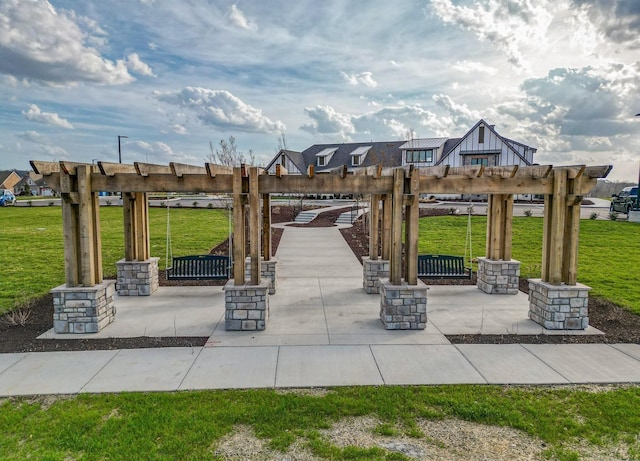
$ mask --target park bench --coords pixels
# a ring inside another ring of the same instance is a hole
[[[418,278],[445,279],[450,279],[471,278],[472,270],[464,265],[464,259],[462,256],[436,255],[431,254],[429,255],[418,255]]]
[[[212,255],[195,255],[191,256],[174,257],[172,261],[172,267],[167,269],[167,280],[200,280],[223,279],[228,279],[230,271],[230,259],[228,256]]]

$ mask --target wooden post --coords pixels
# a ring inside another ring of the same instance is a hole
[[[370,194],[369,215],[370,213],[369,226],[369,258],[373,261],[378,259],[379,255],[379,220],[380,216],[379,209],[380,195],[376,194]]]
[[[490,194],[488,198],[487,223],[486,252],[487,258],[494,260],[502,260],[507,261],[511,260],[512,236],[513,202],[513,196],[510,194]]]
[[[545,223],[546,242],[545,255],[547,260],[543,260],[543,266],[547,269],[543,272],[547,276],[547,280],[542,280],[554,285],[560,285],[562,282],[562,278],[564,255],[564,240],[566,220],[566,201],[567,169],[555,169],[553,173],[553,194],[549,201],[550,207],[549,214],[545,209],[545,220],[550,218],[548,223]],[[547,201],[544,206],[548,206]]]
[[[135,251],[136,239],[134,238],[135,232],[135,226],[136,222],[133,209],[134,205],[134,194],[127,192],[122,194],[123,217],[124,237],[124,245],[125,261],[131,261],[135,260],[136,249]]]
[[[411,169],[408,185],[408,204],[406,208],[405,239],[405,279],[408,285],[417,285],[417,270],[418,248],[419,218],[419,171],[416,169]]]
[[[501,259],[505,261],[510,261],[512,258],[512,235],[513,213],[513,208],[514,198],[512,194],[503,195],[504,211],[504,215],[503,236],[502,241],[503,245]]]
[[[393,175],[394,179],[392,197],[392,212],[391,235],[390,281],[391,285],[400,285],[402,276],[402,235],[403,201],[404,179],[404,169],[395,167]]]
[[[386,194],[381,198],[383,199],[382,230],[382,259],[389,261],[391,258],[391,234],[392,212],[392,195]]]
[[[250,240],[250,251],[251,285],[259,285],[261,278],[261,235],[262,225],[260,216],[261,212],[260,197],[258,189],[258,167],[251,167],[248,169],[249,177],[249,206],[250,216],[249,220]]]
[[[571,202],[566,204],[568,208],[564,240],[563,281],[568,285],[576,285],[577,281],[578,250],[579,244],[580,212],[580,204],[582,199],[581,192],[581,176],[568,181],[567,188],[568,193],[575,197]]]
[[[135,259],[139,261],[144,261],[150,258],[149,226],[148,213],[148,206],[147,193],[140,193],[135,193],[134,211],[136,224],[136,234],[134,237],[136,241],[136,248]]]
[[[76,287],[80,285],[79,264],[80,258],[79,254],[78,213],[77,203],[74,203],[73,194],[77,192],[77,185],[76,178],[64,173],[60,173],[60,186],[62,198],[62,212],[64,235],[65,278],[67,287]]]
[[[235,287],[236,286],[245,284],[245,273],[244,269],[245,259],[245,234],[246,230],[243,189],[242,184],[243,180],[241,167],[235,167],[233,170],[233,220],[234,224],[233,237],[233,275]]]
[[[270,261],[272,256],[271,235],[271,215],[270,198],[270,194],[262,194],[262,249],[263,257],[265,261]]]

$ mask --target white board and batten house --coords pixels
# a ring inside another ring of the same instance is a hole
[[[449,138],[445,137],[412,139],[408,141],[322,144],[313,145],[301,152],[286,150],[279,151],[265,168],[273,175],[278,164],[284,166],[290,174],[305,174],[309,166],[313,165],[318,174],[346,165],[348,171],[361,167],[376,165],[389,167],[413,165],[417,167],[443,165],[449,165],[453,167],[470,165],[501,166],[513,165],[524,166],[532,165],[536,149],[523,143],[506,138],[497,133],[494,126],[481,119],[461,138]]]

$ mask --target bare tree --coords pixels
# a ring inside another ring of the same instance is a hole
[[[280,152],[282,150],[286,150],[288,149],[284,130],[280,130],[280,135],[278,138],[278,143],[276,153]]]
[[[238,149],[234,135],[229,135],[228,141],[222,138],[219,142],[219,148],[214,148],[213,144],[210,140],[209,145],[210,152],[205,159],[207,162],[230,166],[237,166],[244,164],[255,165],[255,155],[251,149],[248,151],[247,156]]]

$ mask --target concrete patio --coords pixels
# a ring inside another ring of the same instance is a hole
[[[362,288],[362,268],[336,228],[295,228],[287,227],[278,250],[278,292],[270,297],[270,317],[264,332],[229,332],[224,330],[224,295],[222,287],[163,287],[151,297],[118,297],[116,321],[94,335],[58,335],[48,331],[43,337],[56,338],[163,336],[209,336],[205,347],[4,354],[0,355],[0,396],[60,393],[179,390],[196,389],[365,385],[487,383],[508,384],[624,383],[640,381],[640,344],[496,345],[451,345],[444,335],[464,334],[600,334],[595,328],[584,331],[547,331],[527,318],[528,304],[527,295],[486,295],[473,286],[431,286],[428,293],[428,324],[424,331],[387,331],[379,319],[379,295],[366,295]]]

